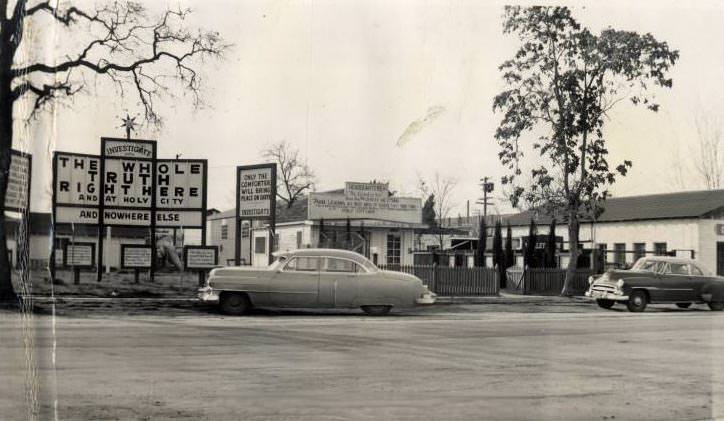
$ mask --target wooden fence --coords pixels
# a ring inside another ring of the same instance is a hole
[[[563,287],[566,274],[566,269],[549,268],[531,268],[524,270],[519,267],[512,267],[507,270],[507,291],[513,293],[519,294],[546,295],[556,295],[560,293]],[[590,269],[577,269],[575,277],[570,287],[571,292],[575,295],[582,295],[588,289],[588,277],[595,273]]]
[[[499,279],[496,271],[492,268],[476,267],[472,268],[462,267],[450,267],[435,265],[431,266],[415,265],[381,265],[380,269],[396,271],[412,274],[419,278],[435,293],[442,296],[482,296],[499,295]]]

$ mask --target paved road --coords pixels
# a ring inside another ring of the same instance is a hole
[[[0,420],[27,419],[29,408],[38,411],[38,419],[185,419],[296,420],[495,420],[499,419],[664,420],[710,419],[724,416],[724,313],[712,313],[700,307],[684,311],[653,308],[643,314],[601,310],[579,303],[543,307],[527,305],[438,306],[431,310],[371,319],[357,314],[263,313],[234,319],[194,307],[157,315],[151,310],[132,312],[80,312],[54,318],[43,314],[26,317],[0,311]]]

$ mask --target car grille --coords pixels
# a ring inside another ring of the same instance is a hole
[[[590,289],[593,291],[603,292],[610,293],[614,293],[616,289],[615,287],[606,285],[595,285]]]

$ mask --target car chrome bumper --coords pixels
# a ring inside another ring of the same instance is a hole
[[[614,301],[628,301],[629,297],[625,295],[619,295],[608,292],[602,291],[592,291],[590,290],[585,292],[584,296],[592,300],[604,299]]]
[[[427,305],[434,304],[437,298],[436,294],[429,292],[431,293],[426,293],[416,300],[416,303],[420,305]]]
[[[204,287],[206,288],[201,288],[197,290],[197,296],[200,301],[205,302],[219,302],[219,295],[217,291],[215,291],[210,287]]]

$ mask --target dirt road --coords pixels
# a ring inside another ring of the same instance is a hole
[[[531,305],[450,305],[374,319],[352,313],[261,312],[249,317],[228,317],[194,306],[165,310],[106,311],[74,310],[62,316],[36,315],[25,317],[0,311],[0,419],[25,419],[34,411],[40,419],[210,419],[275,420],[364,420],[583,419],[690,420],[724,417],[724,315],[697,307],[685,311],[656,306],[642,314],[603,310],[579,303],[531,309]]]

